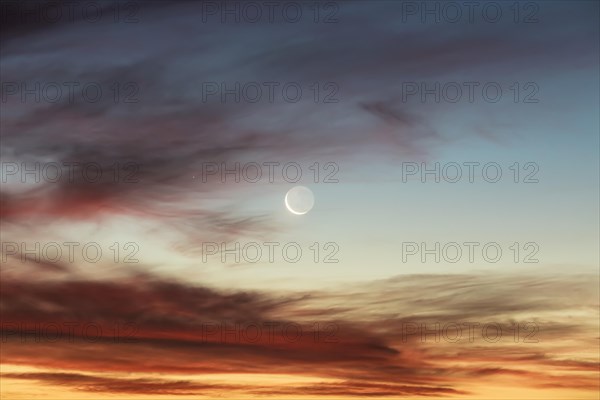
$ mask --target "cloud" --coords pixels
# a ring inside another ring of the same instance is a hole
[[[111,378],[101,377],[81,374],[65,373],[10,373],[1,375],[5,378],[37,381],[51,385],[72,387],[85,392],[97,393],[99,392],[160,395],[188,395],[221,392],[225,390],[243,390],[245,386],[239,385],[209,384],[203,384],[187,381],[173,381],[157,379],[133,379]]]
[[[525,379],[523,385],[537,387],[551,385],[557,376],[569,374],[577,377],[564,387],[590,391],[598,386],[591,375],[599,364],[591,358],[574,358],[568,355],[584,342],[594,343],[589,335],[595,327],[583,316],[577,319],[560,317],[574,310],[593,315],[595,305],[593,295],[597,281],[589,277],[536,278],[537,284],[528,285],[522,277],[477,275],[436,277],[414,276],[377,282],[344,294],[334,292],[283,294],[221,290],[161,279],[146,273],[137,273],[117,281],[113,279],[65,278],[59,270],[37,280],[19,269],[2,270],[2,363],[77,372],[73,375],[50,374],[10,375],[6,377],[63,384],[81,390],[164,394],[209,393],[213,390],[246,391],[267,395],[294,394],[368,396],[465,394],[462,384],[476,376],[487,379],[507,375]],[[208,378],[214,374],[280,374],[303,376],[308,371],[325,382],[320,385],[284,387],[257,384],[249,388],[223,388],[198,385],[194,382],[157,381],[147,385],[145,381],[119,378],[113,384],[95,375],[99,373],[185,374]],[[501,341],[489,340],[480,333],[483,325],[496,323],[505,334]],[[556,289],[575,285],[581,289],[570,302],[556,301]],[[443,327],[466,322],[478,327],[455,341],[455,331],[443,331]],[[532,335],[530,327],[522,330],[518,341],[514,341],[514,322],[522,327],[533,320],[538,327],[534,341],[523,340]],[[575,342],[557,349],[566,336]],[[545,308],[551,311],[541,318],[532,317]],[[333,308],[343,298],[345,309]],[[490,291],[492,279],[496,281],[497,291]],[[45,269],[44,265],[34,264],[31,269]]]
[[[76,163],[74,181],[66,178],[17,193],[5,184],[0,195],[1,219],[12,223],[30,221],[96,221],[110,215],[132,215],[186,231],[186,220],[195,219],[209,231],[233,226],[229,240],[240,234],[272,230],[262,216],[211,208],[205,204],[212,198],[231,199],[231,191],[242,190],[243,185],[221,184],[217,175],[200,185],[190,177],[207,163],[306,160],[309,165],[325,155],[335,162],[366,151],[421,159],[449,140],[441,129],[415,111],[414,105],[399,102],[403,81],[439,77],[512,63],[527,68],[555,58],[555,49],[537,49],[538,36],[518,35],[525,27],[510,25],[515,33],[500,31],[473,32],[477,27],[451,24],[436,27],[453,33],[447,36],[416,23],[402,23],[402,7],[385,1],[367,9],[360,2],[340,2],[339,23],[315,25],[308,17],[298,23],[221,24],[218,16],[204,20],[206,11],[200,3],[180,2],[135,2],[137,23],[114,23],[114,1],[95,2],[106,17],[92,24],[78,16],[51,23],[44,16],[57,2],[40,1],[31,4],[6,2],[8,22],[3,25],[3,84],[25,84],[28,89],[54,81],[65,93],[55,102],[3,92],[2,161]],[[216,94],[207,98],[205,84],[226,84],[227,89],[244,82],[279,82],[276,101],[229,101]],[[555,48],[579,58],[588,53],[575,51],[573,44],[588,28],[584,25],[557,38]],[[288,83],[301,85],[304,95],[298,103],[285,101],[278,89]],[[86,101],[80,90],[89,82],[100,87],[103,94],[97,101]],[[114,175],[125,165],[134,165],[135,182],[114,182]],[[82,166],[91,164],[104,173],[96,183],[81,179]],[[79,83],[73,100],[64,85],[67,81]],[[333,82],[337,103],[323,103]],[[320,89],[320,101],[314,102],[314,84]],[[553,8],[547,18],[555,19],[561,12]],[[115,83],[121,89],[115,101]],[[547,32],[548,26],[541,23],[538,28]],[[202,233],[194,229],[188,236]]]
[[[82,391],[96,393],[121,393],[155,395],[200,395],[204,396],[221,394],[225,392],[231,394],[250,394],[264,396],[294,395],[298,393],[305,395],[336,396],[356,396],[379,397],[406,395],[433,396],[458,395],[467,393],[448,388],[377,383],[366,383],[344,382],[333,384],[324,382],[314,386],[289,385],[285,388],[275,389],[258,385],[226,384],[204,384],[193,381],[157,379],[129,379],[100,377],[80,374],[58,373],[7,373],[0,376],[9,379],[15,379],[35,381],[50,385],[73,387]]]
[[[547,72],[597,65],[595,42],[587,39],[598,30],[585,20],[576,26],[561,23],[565,9],[574,16],[597,15],[597,4],[568,8],[550,8],[534,31],[524,24],[482,26],[401,24],[400,3],[340,2],[340,23],[316,26],[308,18],[299,24],[220,24],[218,17],[202,23],[201,2],[140,2],[139,23],[88,22],[78,18],[53,24],[39,18],[51,2],[8,2],[9,19],[0,24],[2,83],[1,162],[75,164],[74,169],[53,182],[1,184],[0,206],[3,240],[12,235],[34,236],[39,229],[55,230],[119,216],[187,237],[179,248],[189,251],[198,240],[226,241],[247,235],[266,235],[279,228],[266,216],[235,207],[247,196],[245,184],[223,183],[217,174],[200,183],[192,177],[208,163],[287,161],[337,161],[363,154],[425,158],[453,139],[420,107],[401,101],[402,82],[471,76],[483,79],[503,69],[537,74],[542,64]],[[474,378],[486,383],[508,376],[526,388],[597,390],[597,356],[580,351],[597,347],[598,276],[508,275],[405,276],[335,291],[287,293],[223,290],[144,272],[144,266],[116,277],[107,272],[100,278],[66,265],[14,255],[1,269],[2,350],[0,363],[37,368],[47,372],[2,374],[2,379],[15,379],[90,392],[184,395],[236,394],[338,396],[458,396],[470,394]],[[276,101],[224,101],[220,94],[207,96],[205,84],[233,87],[239,82],[277,82]],[[75,102],[65,93],[55,102],[10,93],[8,84],[41,84],[79,82]],[[208,383],[214,374],[265,374],[315,378],[317,384]],[[282,101],[281,88],[287,83],[299,84],[304,93],[300,101]],[[443,328],[474,323],[473,331],[463,327],[467,340],[453,342]],[[89,83],[99,86],[104,94],[96,101],[82,101],[81,87]],[[488,323],[508,333],[498,343],[480,332]],[[97,182],[83,178],[86,164],[103,171]],[[493,139],[488,120],[472,133]],[[107,15],[114,11],[115,1],[97,2]],[[18,19],[27,6],[37,7],[25,22]],[[198,378],[179,379],[178,373]]]

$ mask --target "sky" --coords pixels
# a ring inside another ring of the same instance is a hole
[[[0,397],[8,399],[350,399],[376,397],[394,399],[598,399],[600,371],[600,231],[599,5],[597,1],[482,2],[394,1],[271,2],[211,1],[1,1],[0,37],[0,134],[1,142]],[[297,185],[309,188],[315,205],[304,215],[293,214],[283,199]]]

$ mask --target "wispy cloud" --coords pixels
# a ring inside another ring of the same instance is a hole
[[[463,383],[474,377],[495,377],[507,375],[534,380],[524,384],[531,387],[549,387],[561,374],[573,376],[560,385],[574,389],[597,390],[597,382],[593,377],[599,361],[575,357],[576,347],[595,345],[590,335],[596,327],[587,318],[596,311],[597,277],[583,276],[571,278],[502,276],[412,276],[378,282],[351,293],[322,292],[279,295],[256,292],[226,291],[161,279],[157,276],[140,273],[118,281],[93,279],[33,279],[13,268],[3,271],[2,306],[3,363],[75,371],[71,374],[7,374],[6,378],[29,379],[91,391],[130,392],[164,394],[209,393],[213,390],[244,391],[274,395],[292,394],[389,396],[414,394],[435,395],[464,393]],[[242,374],[269,373],[319,377],[326,383],[308,387],[210,387],[191,382],[114,378],[115,382],[94,376],[97,371],[175,374],[191,374],[201,379],[216,374]],[[479,332],[485,324],[497,324],[505,333],[501,341],[491,340]],[[569,285],[580,288],[570,301],[557,300],[553,294]],[[455,337],[454,324],[469,323],[473,330],[464,332],[460,341],[449,340]],[[515,341],[514,323],[523,329]],[[580,318],[560,317],[575,312],[580,313]],[[535,322],[537,331],[525,326],[525,322]],[[573,343],[555,347],[569,337]],[[342,298],[345,309],[335,308]],[[535,370],[522,369],[524,365],[535,366]]]

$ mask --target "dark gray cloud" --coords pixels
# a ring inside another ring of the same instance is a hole
[[[65,92],[56,103],[9,94],[3,85],[1,131],[3,160],[33,159],[97,164],[105,171],[106,179],[95,183],[62,181],[34,191],[16,194],[2,189],[2,219],[14,221],[30,215],[42,219],[95,219],[108,212],[150,216],[170,215],[174,229],[199,216],[208,229],[231,225],[231,221],[249,221],[256,216],[257,226],[243,225],[251,231],[264,230],[260,216],[236,215],[200,206],[185,212],[182,203],[219,192],[225,186],[190,183],[190,176],[208,162],[314,160],[325,155],[341,160],[358,153],[393,154],[422,159],[450,139],[412,104],[400,101],[403,81],[438,78],[467,73],[482,77],[508,65],[515,70],[530,70],[541,63],[588,62],[591,54],[581,51],[590,44],[582,39],[593,29],[585,22],[576,29],[555,30],[562,7],[541,8],[540,23],[530,26],[510,24],[420,24],[418,18],[403,21],[402,6],[391,2],[339,2],[338,23],[317,24],[307,17],[298,22],[221,23],[219,15],[208,15],[200,2],[134,2],[137,22],[113,21],[115,1],[97,2],[105,17],[94,23],[78,18],[49,23],[42,16],[58,2],[6,2],[8,24],[3,25],[2,84],[24,84],[29,88],[50,83],[74,82],[101,86],[103,93],[97,101],[86,101],[76,89],[74,102]],[[268,101],[266,91],[259,102],[221,100],[220,94],[206,96],[207,83],[234,87],[236,82],[278,82],[274,101]],[[115,184],[109,180],[114,163],[137,165],[139,184]],[[291,82],[301,86],[304,96],[296,103],[285,101],[279,88]],[[319,102],[314,101],[313,85],[319,86]],[[119,84],[119,97],[116,103],[114,84]],[[328,95],[338,102],[322,103]]]

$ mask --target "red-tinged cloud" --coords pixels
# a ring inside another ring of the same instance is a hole
[[[3,241],[35,237],[39,229],[57,232],[80,223],[103,223],[106,217],[125,217],[168,233],[183,233],[189,241],[226,241],[249,234],[267,234],[278,228],[267,217],[235,207],[248,196],[243,184],[202,173],[205,166],[246,162],[305,162],[304,169],[318,161],[335,162],[358,155],[400,155],[408,159],[423,159],[452,139],[416,96],[404,102],[402,83],[470,76],[491,80],[507,69],[538,75],[541,64],[549,74],[567,68],[596,65],[594,42],[587,39],[597,31],[584,17],[577,26],[561,24],[565,10],[576,16],[597,15],[597,5],[549,7],[536,36],[523,24],[499,25],[483,31],[479,26],[402,24],[401,2],[343,2],[340,23],[327,25],[283,24],[220,24],[218,17],[202,24],[199,2],[148,2],[143,2],[140,24],[40,23],[9,21],[0,25],[2,96],[0,131],[3,171],[0,207]],[[597,356],[598,276],[515,276],[406,276],[338,291],[280,294],[220,289],[173,280],[146,272],[115,277],[108,271],[94,278],[67,266],[36,259],[21,264],[10,258],[2,268],[0,302],[2,338],[0,363],[44,370],[36,373],[4,373],[0,379],[13,379],[91,393],[177,395],[253,394],[263,396],[462,396],[473,390],[473,383],[506,378],[519,387],[598,391]],[[305,92],[300,101],[225,101],[218,95],[206,96],[206,84],[225,83],[227,88],[248,82],[298,83]],[[52,103],[11,93],[17,83],[30,88],[52,82],[101,85],[105,93],[96,103],[68,97]],[[59,178],[30,185],[3,168],[6,162],[19,166],[53,162],[67,167]],[[213,383],[213,375],[261,374],[310,378],[317,383]],[[471,134],[496,139],[486,119]],[[27,2],[11,2],[10,13],[21,13]],[[111,13],[114,1],[101,1],[101,9]],[[321,89],[319,101],[314,101],[314,83]],[[187,240],[180,247],[187,251],[193,246]],[[324,96],[334,96],[334,102],[322,102]],[[122,96],[115,101],[115,83]]]
[[[120,393],[205,394],[223,390],[229,393],[254,393],[266,396],[293,394],[340,396],[458,395],[469,391],[461,386],[472,379],[483,380],[509,375],[527,388],[556,387],[556,378],[563,377],[560,387],[596,391],[598,362],[591,353],[588,358],[576,358],[570,353],[582,345],[594,346],[593,325],[588,319],[560,317],[574,310],[585,310],[593,316],[595,277],[537,278],[538,284],[523,292],[516,284],[528,278],[504,276],[494,278],[503,284],[490,291],[487,284],[493,278],[481,276],[441,277],[416,276],[381,282],[349,294],[327,293],[274,294],[218,290],[141,274],[118,280],[65,279],[60,268],[38,280],[13,268],[3,270],[1,299],[3,344],[0,363],[77,373],[7,374],[6,378],[26,379],[83,390]],[[214,374],[268,374],[302,376],[307,375],[324,381],[318,384],[214,386],[168,379],[169,374],[184,374],[207,378]],[[565,285],[577,285],[581,291],[569,301],[559,301],[552,294]],[[165,374],[164,380],[105,377],[101,373]],[[341,310],[330,306],[346,295],[352,297]],[[473,327],[457,340],[456,323]],[[534,318],[543,308],[554,311],[543,318]],[[420,288],[421,298],[413,298],[410,288]],[[566,336],[575,343],[556,348]],[[439,309],[436,301],[450,295],[443,308]],[[514,324],[523,329],[515,342]],[[497,340],[497,325],[505,334]],[[482,325],[495,328],[483,334]],[[395,287],[397,296],[387,295]]]
[[[307,161],[306,168],[317,160],[337,162],[359,153],[402,155],[405,159],[425,157],[452,138],[433,124],[431,115],[402,100],[402,82],[434,79],[484,68],[488,72],[509,64],[512,70],[536,69],[540,65],[559,68],[566,62],[590,63],[594,61],[586,40],[591,28],[584,23],[577,29],[556,30],[560,23],[538,26],[544,33],[537,36],[524,33],[524,25],[510,25],[510,33],[500,28],[478,32],[476,26],[441,25],[429,31],[421,24],[405,23],[401,5],[383,1],[374,5],[357,2],[342,2],[338,23],[314,25],[308,17],[299,24],[261,23],[223,25],[217,15],[204,20],[202,2],[139,2],[139,23],[116,24],[109,17],[92,24],[78,18],[49,23],[44,13],[58,2],[38,1],[41,6],[9,1],[1,30],[3,99],[1,120],[2,162],[52,162],[74,164],[75,181],[65,175],[56,182],[17,192],[4,184],[0,196],[0,219],[12,223],[26,221],[97,221],[106,215],[133,215],[184,230],[191,225],[201,225],[210,230],[225,230],[224,238],[273,228],[257,215],[239,215],[229,210],[216,210],[206,205],[212,198],[230,199],[231,185],[222,185],[217,175],[200,184],[190,179],[207,163]],[[247,102],[206,95],[206,84],[225,83],[227,88],[246,82],[298,83],[305,93],[299,102],[282,101],[281,94],[273,101]],[[104,92],[98,101],[83,101],[79,89],[75,101],[67,93],[54,103],[12,93],[13,85],[34,86],[66,82],[100,85]],[[94,183],[82,179],[81,168],[94,164],[104,175]],[[133,164],[132,178],[136,182],[114,181],[115,170]],[[126,85],[132,84],[135,102],[115,101],[114,84],[120,85],[123,96],[131,94]],[[99,1],[98,8],[111,16],[115,6],[112,1]],[[548,8],[546,18],[553,21],[563,16],[560,7]],[[322,102],[333,82],[336,102]],[[314,101],[314,83],[322,90],[318,101]],[[539,42],[553,37],[552,49]],[[187,229],[191,237],[199,231]]]
[[[266,397],[286,395],[303,395],[338,396],[355,397],[353,396],[377,397],[417,395],[422,396],[438,396],[458,395],[467,393],[448,388],[420,386],[413,386],[388,383],[371,383],[343,382],[335,384],[327,383],[321,383],[312,386],[292,385],[279,389],[257,385],[229,384],[204,384],[193,381],[157,379],[129,379],[100,377],[80,374],[60,373],[8,373],[1,376],[10,379],[16,379],[34,381],[49,385],[75,387],[82,391],[97,393],[143,394],[148,395],[175,395],[186,396],[199,394],[203,396],[229,394],[252,394]]]

